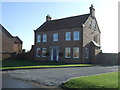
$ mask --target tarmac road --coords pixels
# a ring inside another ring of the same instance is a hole
[[[91,67],[80,67],[64,68],[56,68],[40,69],[32,69],[18,70],[8,71],[4,71],[4,72],[9,74],[12,78],[21,79],[19,80],[21,81],[18,80],[12,80],[7,79],[5,75],[3,75],[3,88],[4,87],[12,86],[21,87],[21,86],[25,88],[29,87],[32,88],[38,88],[37,85],[33,84],[26,82],[28,83],[24,82],[27,81],[34,82],[38,84],[39,85],[49,87],[49,86],[52,87],[58,87],[63,83],[72,78],[86,76],[99,74],[111,72],[115,72],[118,71],[118,66],[95,66]],[[13,85],[16,84],[17,81],[20,84],[18,85]],[[10,85],[6,84],[5,81],[8,83],[10,83]],[[21,80],[26,80],[24,81],[22,81]],[[4,79],[5,76],[6,79]]]
[[[13,78],[8,75],[10,74],[4,73],[2,75],[2,88],[40,88],[38,86],[34,84],[29,82],[16,79]]]

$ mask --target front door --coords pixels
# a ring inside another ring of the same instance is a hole
[[[55,49],[53,49],[53,60],[56,61],[57,59],[57,50]]]

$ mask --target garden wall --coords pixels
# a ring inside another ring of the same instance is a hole
[[[34,60],[34,56],[35,52],[34,51],[35,49],[33,44],[30,51],[25,53],[21,53],[15,56],[14,55],[14,59],[25,60]]]
[[[118,56],[120,57],[120,52],[119,55],[117,54],[119,53],[100,53],[96,56],[95,61],[96,64],[109,65],[115,65],[120,64],[119,62],[118,64]]]

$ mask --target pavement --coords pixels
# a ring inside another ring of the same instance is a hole
[[[60,87],[61,84],[66,82],[67,81],[72,78],[79,77],[87,76],[91,75],[104,74],[102,73],[114,72],[118,71],[118,66],[95,66],[91,67],[79,67],[63,68],[55,68],[39,69],[31,69],[17,70],[7,71],[3,71],[3,73],[7,73],[10,77],[16,79],[17,81],[12,81],[12,83],[9,84],[12,84],[13,82],[17,82],[18,80],[24,80],[24,82],[27,81],[36,83],[34,85],[32,84],[33,85],[28,87],[32,88],[30,87],[34,88],[34,87],[38,88],[41,87],[41,86],[45,88],[48,87],[53,87],[57,88]],[[9,81],[9,79],[6,79],[6,81]],[[2,86],[6,87],[6,85],[4,85]],[[4,84],[4,80],[3,79],[3,84]],[[29,85],[31,85],[30,82]],[[25,84],[27,83],[22,83]],[[24,86],[23,84],[22,86]],[[28,83],[27,84],[28,86]],[[39,86],[36,86],[37,85]]]

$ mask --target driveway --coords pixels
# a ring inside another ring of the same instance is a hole
[[[5,72],[9,74],[11,77],[23,80],[35,82],[41,85],[48,86],[53,86],[58,87],[63,83],[72,78],[86,76],[92,75],[105,73],[118,71],[118,66],[104,66],[106,67],[100,66],[94,66],[92,67],[80,67],[64,68],[57,68],[41,69],[31,69],[21,70],[5,71]]]

